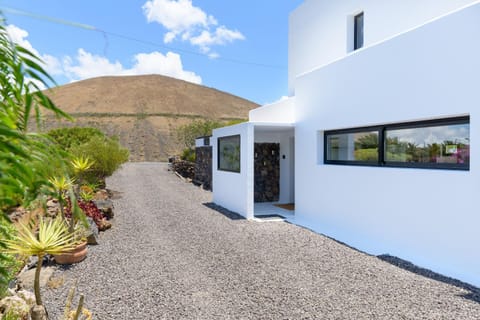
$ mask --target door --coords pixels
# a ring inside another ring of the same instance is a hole
[[[280,143],[254,143],[254,202],[274,202],[278,201],[279,197],[280,161]]]

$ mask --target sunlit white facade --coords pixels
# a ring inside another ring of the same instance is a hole
[[[255,215],[254,189],[256,174],[254,144],[276,142],[279,146],[280,187],[278,203],[295,203],[295,217],[292,221],[332,237],[371,254],[391,254],[439,272],[480,286],[480,251],[475,247],[480,241],[480,216],[475,210],[480,207],[480,157],[475,138],[480,136],[479,82],[477,76],[480,72],[480,2],[464,0],[340,0],[307,0],[290,15],[289,50],[289,99],[251,111],[248,123],[215,130],[212,138],[213,152],[213,190],[216,203],[249,218]],[[238,164],[239,170],[229,171],[219,167],[218,161],[229,152],[217,146],[222,137],[238,136],[238,154],[229,159]]]

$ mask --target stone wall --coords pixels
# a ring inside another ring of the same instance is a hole
[[[255,156],[254,165],[254,202],[273,202],[278,201],[279,197],[280,162],[279,161],[280,157],[279,153],[280,147],[278,143],[255,143],[254,148],[254,158]]]
[[[183,160],[177,157],[169,159],[171,169],[175,172],[177,173],[184,178],[188,179],[193,180],[194,176],[195,167],[195,163]]]
[[[196,147],[196,155],[195,172],[193,182],[198,185],[202,185],[204,189],[208,190],[212,190],[212,146],[204,146],[202,147]]]

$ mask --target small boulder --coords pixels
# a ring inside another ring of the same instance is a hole
[[[46,204],[46,209],[47,216],[52,217],[56,217],[57,215],[60,211],[60,206],[57,199],[53,199],[48,200]]]
[[[34,284],[35,273],[36,269],[35,268],[23,272],[18,275],[17,278],[17,282],[20,287],[26,289],[33,290]],[[53,274],[55,270],[51,267],[43,267],[40,274],[40,287],[45,287],[47,283]]]
[[[103,214],[106,218],[110,220],[111,219],[114,217],[113,208],[114,208],[113,203],[113,201],[106,199],[108,200],[95,200],[93,201],[97,207]]]
[[[87,234],[87,243],[90,245],[97,245],[98,243],[99,229],[92,218],[91,217],[87,217],[87,219],[89,226]]]
[[[98,230],[100,231],[104,231],[111,228],[112,226],[111,222],[107,221],[106,219],[102,219],[100,222],[100,224],[98,226]]]
[[[104,189],[97,191],[94,196],[94,200],[107,200],[109,197],[108,191]]]
[[[3,314],[9,314],[14,319],[25,319],[29,316],[30,306],[25,300],[18,296],[10,296],[6,297],[0,301],[0,308],[3,312]]]
[[[34,293],[26,290],[21,290],[17,292],[16,295],[24,300],[29,306],[33,306],[36,302]]]

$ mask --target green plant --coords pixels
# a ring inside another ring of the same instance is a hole
[[[89,172],[89,176],[86,177],[88,181],[95,180],[91,177],[96,177],[102,179],[112,174],[118,169],[120,165],[127,161],[128,161],[129,153],[127,149],[121,147],[117,140],[105,137],[99,137],[95,136],[88,142],[71,149],[72,155],[79,156],[89,157],[94,163]]]
[[[93,161],[87,156],[81,156],[74,158],[71,162],[71,163],[75,173],[79,175],[83,174],[84,173],[88,170],[94,165],[94,161]]]
[[[0,300],[6,295],[9,283],[16,275],[24,265],[24,261],[13,255],[1,253],[0,256],[0,272]],[[4,217],[0,215],[0,228],[7,239],[12,239],[12,238],[16,231],[16,228]],[[1,248],[5,248],[3,242]]]
[[[84,191],[80,191],[80,197],[83,201],[88,202],[92,200],[93,200],[94,196],[93,193],[88,192]]]
[[[28,226],[21,224],[19,226],[18,234],[11,239],[4,240],[5,248],[1,250],[4,253],[25,255],[29,256],[34,255],[38,257],[38,261],[35,274],[34,285],[34,289],[36,304],[40,306],[43,305],[41,295],[39,282],[42,265],[41,261],[46,254],[61,254],[73,250],[76,244],[76,235],[72,232],[68,232],[68,227],[64,220],[60,217],[52,220],[48,220],[43,218],[39,218],[38,235],[36,233],[33,223]]]
[[[183,149],[190,148],[194,149],[195,143],[195,138],[202,136],[208,136],[212,134],[213,129],[225,126],[225,124],[221,122],[214,120],[196,120],[188,124],[184,125],[177,128],[175,132],[177,141]]]
[[[196,156],[195,150],[191,148],[187,148],[183,150],[181,156],[179,157],[183,160],[189,161],[191,162],[195,162]]]
[[[89,127],[72,127],[70,128],[62,128],[50,130],[47,134],[50,137],[59,145],[60,145],[62,149],[67,150],[71,148],[88,142],[95,136],[103,137],[104,135],[101,131],[95,128]]]
[[[70,189],[69,194],[69,207],[68,205],[69,210],[70,222],[68,231],[73,234],[75,233],[75,230],[78,225],[79,224],[83,225],[84,228],[88,228],[88,222],[86,218],[86,216],[83,210],[79,207],[77,199],[75,194],[72,189]]]
[[[28,125],[31,115],[35,116],[37,127],[40,122],[41,109],[48,110],[60,117],[71,118],[53,104],[51,100],[40,90],[40,86],[48,87],[48,82],[53,82],[52,78],[47,74],[41,66],[41,60],[25,48],[16,44],[11,41],[5,28],[5,22],[0,17],[0,215],[5,216],[9,207],[21,204],[27,204],[38,196],[47,184],[47,173],[52,171],[51,163],[61,166],[61,158],[57,157],[58,151],[41,135],[28,133]],[[0,248],[5,247],[2,243],[9,237],[5,228],[0,228]],[[0,263],[0,274],[6,273],[4,265]],[[5,257],[0,255],[0,260],[4,263]]]
[[[73,186],[74,181],[69,178],[63,176],[61,177],[53,177],[49,179],[50,184],[53,186],[55,192],[60,205],[59,204],[61,214],[64,219],[65,217],[64,208],[65,204],[66,196],[67,191],[71,189]]]
[[[84,178],[88,170],[94,165],[94,161],[93,161],[87,156],[85,156],[85,158],[82,154],[81,156],[75,157],[71,162],[72,167],[75,175],[78,180],[79,185],[82,185],[84,181]]]
[[[48,134],[62,149],[66,150],[74,156],[78,158],[82,157],[90,159],[95,163],[90,169],[82,174],[81,184],[96,184],[95,188],[104,184],[104,178],[110,175],[123,163],[128,161],[129,155],[128,150],[120,146],[118,139],[114,137],[110,138],[97,129],[93,128],[84,128],[75,127],[71,128],[64,128],[52,130]],[[72,170],[72,174],[76,173]]]

